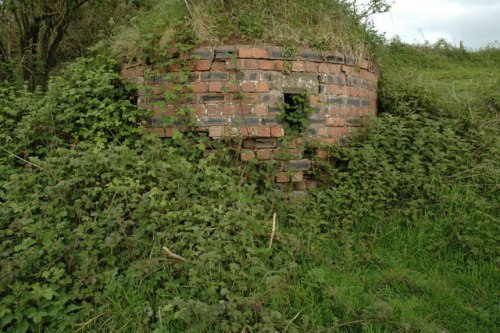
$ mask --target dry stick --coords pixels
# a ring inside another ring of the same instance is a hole
[[[74,331],[76,332],[78,332],[80,331],[97,319],[106,314],[108,313],[106,312],[105,312],[98,315],[83,323],[79,324],[76,325],[79,326],[78,330]]]
[[[192,16],[192,12],[190,7],[187,1],[188,0],[184,0],[185,4],[190,15]]]
[[[165,246],[162,248],[166,255],[172,259],[181,261],[185,261],[187,260],[183,257],[174,253],[169,249]]]
[[[283,332],[287,332],[287,331],[289,327],[293,322],[293,321],[297,319],[303,310],[300,310],[288,323],[284,329]]]
[[[2,147],[0,147],[0,149],[4,150],[6,152],[16,158],[37,168],[41,170],[43,170],[43,168],[31,162],[26,160],[19,156]]]
[[[275,235],[276,227],[276,213],[274,213],[273,216],[272,230],[269,243],[269,249],[271,249],[273,241]]]

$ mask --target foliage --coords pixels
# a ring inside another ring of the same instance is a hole
[[[249,0],[229,1],[212,1],[200,0],[186,1],[171,0],[161,2],[152,10],[144,12],[131,20],[129,26],[120,29],[114,38],[113,47],[115,54],[121,59],[130,61],[135,58],[144,58],[149,54],[143,50],[167,48],[177,42],[177,36],[189,27],[196,41],[202,44],[219,45],[226,43],[270,43],[287,47],[291,45],[312,47],[322,50],[340,51],[357,58],[361,58],[369,55],[368,46],[371,37],[360,17],[367,18],[371,13],[385,10],[380,5],[386,1],[370,1],[365,11],[358,11],[358,6],[353,2],[325,0],[316,0],[270,1],[265,2]]]
[[[0,331],[11,332],[121,331],[130,332],[315,332],[459,332],[496,331],[498,322],[498,226],[499,152],[497,115],[485,107],[495,90],[469,98],[457,95],[458,102],[432,89],[430,78],[424,82],[385,71],[380,91],[380,114],[349,146],[329,148],[330,159],[323,161],[317,175],[324,185],[304,196],[290,196],[256,184],[267,176],[250,164],[234,164],[224,143],[212,143],[213,155],[201,156],[208,142],[180,135],[162,142],[148,135],[141,125],[148,112],[135,109],[133,90],[118,79],[116,62],[112,60],[100,46],[53,78],[46,94],[8,85],[0,87],[0,288]],[[277,214],[277,231],[271,248],[269,243],[273,213]],[[460,70],[477,65],[463,61]],[[183,91],[168,92],[175,98]]]
[[[280,120],[282,120],[287,128],[287,133],[294,135],[298,135],[302,134],[306,131],[309,126],[310,122],[309,116],[313,114],[316,110],[310,104],[310,93],[306,90],[305,90],[298,94],[290,94],[291,96],[290,100],[285,102],[281,107],[281,111],[278,116]]]
[[[32,154],[40,156],[51,149],[60,146],[90,145],[95,149],[100,149],[112,142],[117,143],[133,143],[135,135],[140,135],[145,131],[140,125],[145,123],[148,114],[137,109],[133,102],[134,91],[123,83],[118,73],[113,72],[118,64],[105,55],[96,54],[93,58],[79,59],[69,66],[63,75],[54,77],[50,83],[47,93],[43,95],[36,93],[31,94],[24,90],[16,91],[12,88],[3,88],[2,92],[7,98],[2,106],[2,113],[7,129],[12,130],[5,142],[10,143],[9,148],[16,151],[20,156],[28,156]],[[102,52],[102,48],[97,48],[95,52]]]
[[[133,13],[137,6],[147,7],[147,1],[133,1],[113,0],[104,2],[91,0],[55,0],[51,1],[33,0],[5,0],[0,2],[0,80],[8,79],[11,83],[28,82],[31,91],[37,88],[46,89],[50,74],[64,61],[82,55],[86,48],[97,42],[102,36],[110,31],[113,23],[121,23],[126,13]]]

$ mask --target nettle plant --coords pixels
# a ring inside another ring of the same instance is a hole
[[[278,116],[280,120],[282,120],[287,129],[288,134],[293,135],[301,135],[306,131],[310,123],[309,116],[315,112],[315,108],[311,106],[310,99],[311,93],[305,89],[299,93],[284,93],[284,102],[280,107],[281,111]]]

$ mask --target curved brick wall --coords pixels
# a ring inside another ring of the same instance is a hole
[[[373,65],[367,61],[356,62],[339,54],[329,53],[321,54],[309,49],[299,49],[295,58],[286,58],[281,47],[220,46],[199,48],[188,54],[175,55],[184,63],[184,70],[188,70],[188,82],[182,86],[180,99],[168,98],[167,90],[181,86],[175,83],[181,70],[177,60],[173,65],[158,66],[149,74],[151,66],[136,64],[125,65],[122,71],[123,76],[143,85],[138,101],[139,108],[154,109],[154,114],[150,123],[150,130],[162,137],[170,137],[175,127],[183,127],[165,123],[163,119],[178,115],[180,110],[186,107],[191,110],[191,117],[194,122],[189,130],[206,131],[210,137],[216,138],[232,136],[248,137],[253,139],[243,143],[241,159],[279,159],[279,145],[276,139],[286,135],[286,129],[277,117],[285,94],[298,93],[306,89],[311,93],[310,103],[317,111],[310,116],[310,125],[305,134],[306,138],[329,144],[342,144],[350,133],[361,126],[366,115],[376,113],[377,76]],[[310,164],[300,159],[292,160],[298,171],[308,170]],[[278,182],[292,181],[302,182],[302,175],[291,176],[276,178]]]

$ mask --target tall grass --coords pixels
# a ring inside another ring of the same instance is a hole
[[[113,48],[118,56],[124,59],[143,56],[152,48],[163,49],[172,47],[181,35],[200,44],[218,45],[231,43],[246,44],[270,44],[289,47],[307,46],[322,50],[339,51],[355,57],[365,57],[369,55],[368,48],[369,34],[350,9],[337,1],[325,0],[313,0],[257,1],[251,0],[229,1],[206,1],[202,0],[188,1],[189,7],[183,1],[169,0],[161,2],[153,9],[133,18],[128,26],[121,28],[114,40]]]

